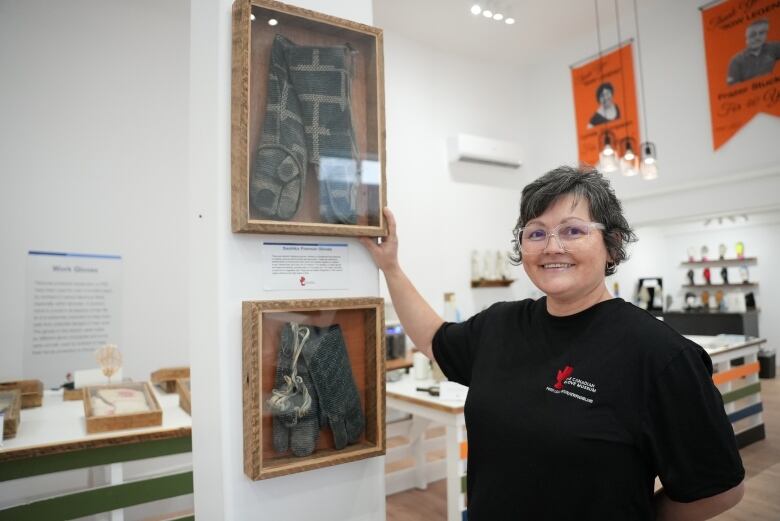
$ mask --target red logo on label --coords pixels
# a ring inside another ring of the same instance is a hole
[[[573,368],[567,365],[563,370],[558,370],[556,377],[557,381],[554,385],[554,388],[558,390],[563,390],[563,382],[573,374]]]
[[[305,276],[301,276],[299,280],[299,282],[301,286],[305,286],[306,282]]]

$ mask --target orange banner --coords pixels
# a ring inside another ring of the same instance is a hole
[[[780,56],[780,0],[728,0],[702,11],[702,19],[707,67],[714,150],[719,148],[760,112],[780,116],[780,68],[776,65]]]
[[[579,162],[590,165],[597,165],[606,135],[611,137],[611,146],[617,150],[622,150],[620,145],[626,137],[633,138],[633,151],[638,153],[640,140],[637,114],[636,91],[634,76],[632,44],[628,43],[617,49],[582,65],[573,66],[571,69],[578,140]]]

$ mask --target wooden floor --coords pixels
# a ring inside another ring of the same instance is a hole
[[[741,450],[743,461],[746,471],[746,493],[741,503],[731,510],[715,518],[718,521],[780,521],[780,378],[761,381],[762,387],[763,414],[767,436],[765,440],[757,442]],[[425,491],[411,490],[392,495],[387,497],[387,521],[433,521],[446,519],[446,482],[442,480],[430,484]]]

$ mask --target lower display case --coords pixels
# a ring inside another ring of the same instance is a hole
[[[372,298],[278,301],[252,301],[243,303],[244,467],[247,475],[255,481],[385,454],[385,399],[383,299]]]

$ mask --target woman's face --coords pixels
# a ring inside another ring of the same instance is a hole
[[[599,100],[602,106],[607,107],[611,106],[613,103],[613,93],[610,89],[606,88],[601,91],[600,97],[599,95]]]
[[[551,237],[544,250],[539,253],[530,255],[524,252],[522,262],[524,269],[535,286],[547,295],[549,299],[571,303],[588,296],[604,287],[605,267],[608,260],[608,254],[601,231],[597,229],[591,229],[590,235],[576,241],[576,245],[572,244],[569,251],[563,250],[555,237]],[[588,201],[581,198],[576,205],[572,206],[575,199],[571,193],[560,197],[550,205],[544,213],[525,225],[541,224],[548,232],[563,222],[572,221],[589,222],[593,220],[590,214]]]

